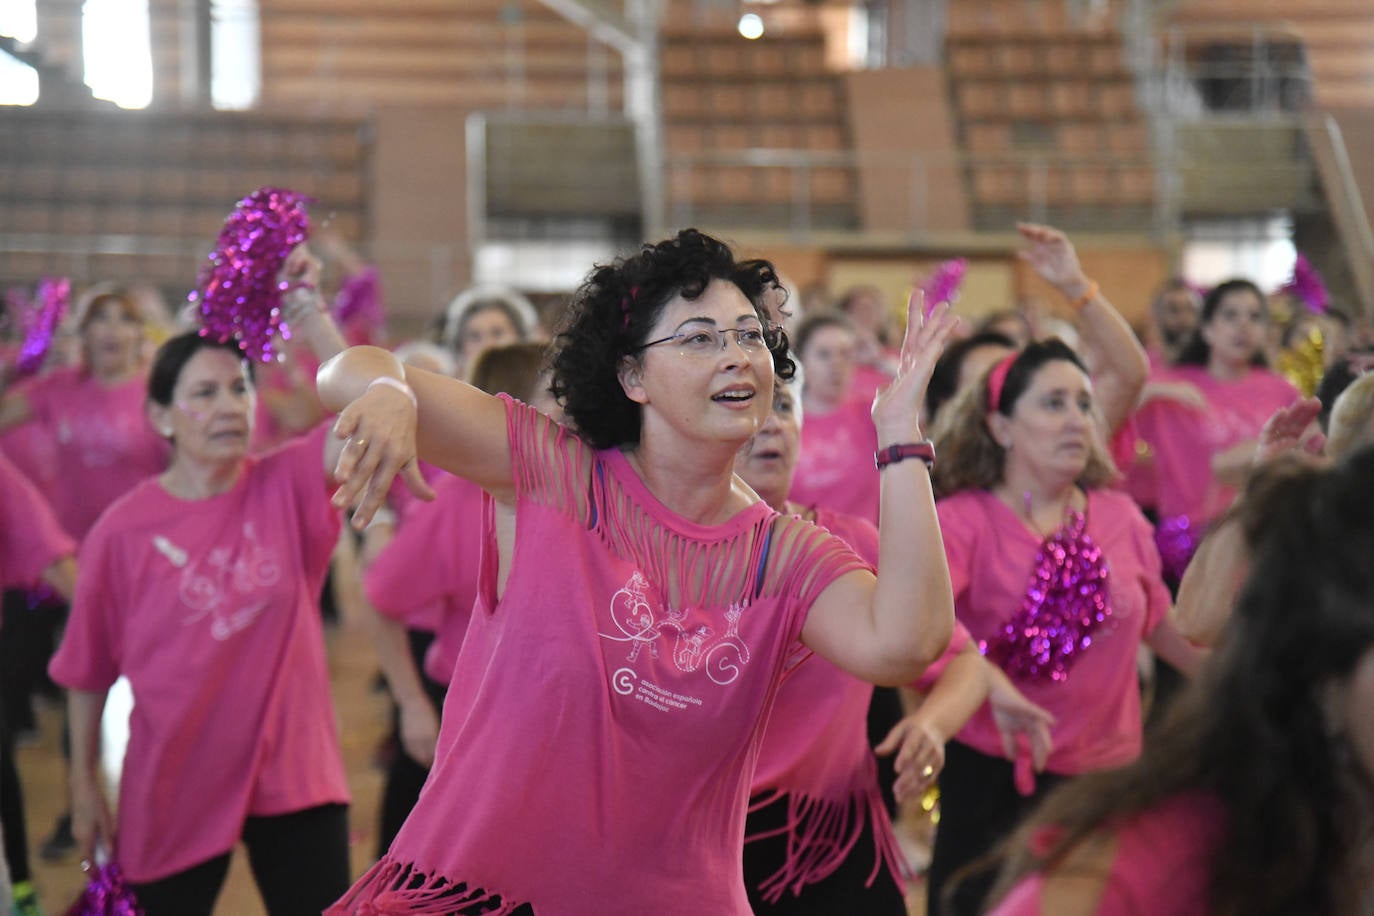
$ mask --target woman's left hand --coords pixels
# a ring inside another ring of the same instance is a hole
[[[334,428],[335,436],[346,441],[332,477],[340,484],[333,497],[333,504],[339,508],[358,505],[351,522],[357,530],[363,530],[384,502],[393,479],[400,473],[413,494],[425,500],[434,499],[434,492],[420,473],[416,453],[417,409],[404,392],[388,385],[373,385],[341,412]]]
[[[1026,223],[1017,223],[1017,230],[1029,245],[1018,253],[1019,258],[1029,264],[1042,279],[1056,287],[1066,297],[1076,300],[1087,292],[1091,285],[1083,271],[1074,246],[1066,234],[1049,226]]]
[[[894,786],[894,793],[898,802],[903,804],[919,797],[934,783],[944,765],[946,739],[933,724],[926,721],[918,711],[897,723],[874,751],[881,757],[896,752],[894,766],[897,776]]]
[[[907,325],[895,378],[875,396],[871,412],[881,446],[910,441],[913,436],[919,437],[919,420],[930,378],[947,341],[960,324],[959,318],[952,314],[948,304],[939,304],[927,315],[924,310],[924,294],[918,289],[912,293],[908,305]]]
[[[1008,759],[1015,760],[1018,752],[1018,738],[1024,738],[1030,749],[1032,762],[1036,772],[1042,771],[1053,749],[1052,728],[1056,720],[1053,714],[1029,700],[1006,679],[999,670],[995,670],[990,678],[988,701],[995,724],[1002,739],[1004,751]]]

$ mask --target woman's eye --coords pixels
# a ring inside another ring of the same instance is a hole
[[[695,346],[709,346],[712,342],[712,335],[706,332],[692,332],[685,337],[685,341],[688,345]]]

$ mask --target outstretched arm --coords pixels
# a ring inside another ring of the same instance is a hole
[[[946,649],[953,630],[953,597],[928,468],[922,460],[911,458],[888,465],[882,472],[879,568],[877,578],[863,571],[842,575],[819,595],[809,612],[801,635],[805,644],[840,667],[867,681],[895,686],[910,683]],[[872,411],[880,449],[922,439],[918,417],[933,367],[958,320],[941,305],[927,318],[923,313],[923,301],[918,292],[910,301],[898,375],[875,399]]]
[[[1149,371],[1148,356],[1127,322],[1102,293],[1098,285],[1084,274],[1072,243],[1064,233],[1047,226],[1022,223],[1017,227],[1028,246],[1018,255],[1079,308],[1078,321],[1082,354],[1090,369],[1104,422],[1103,439],[1107,442],[1133,412]]]

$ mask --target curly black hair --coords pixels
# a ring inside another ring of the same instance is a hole
[[[787,335],[770,317],[769,305],[777,305],[783,292],[772,263],[760,259],[739,261],[727,244],[695,229],[684,229],[671,239],[644,246],[634,255],[594,268],[573,295],[554,341],[551,389],[581,436],[597,448],[637,445],[641,432],[641,406],[627,398],[618,378],[624,359],[637,354],[668,303],[678,296],[691,301],[701,296],[712,280],[725,280],[737,286],[752,303],[766,329],[776,377],[790,379],[796,369],[788,355]]]

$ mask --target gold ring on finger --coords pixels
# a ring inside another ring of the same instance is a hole
[[[354,445],[356,445],[360,450],[365,450],[367,445],[367,439],[364,437],[352,440]]]
[[[923,778],[928,778],[933,775],[934,771],[934,767],[930,765],[927,765],[922,769],[921,774]]]

